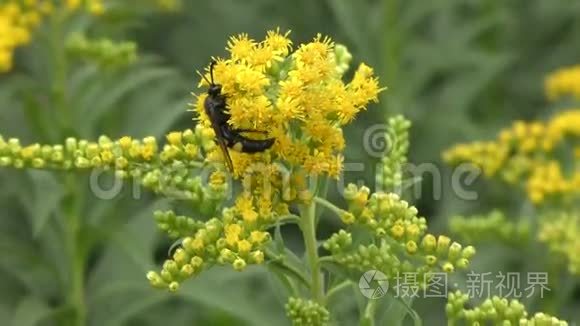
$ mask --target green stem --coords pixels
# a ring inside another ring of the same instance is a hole
[[[283,257],[275,254],[270,248],[265,248],[265,252],[266,256],[270,259],[270,263],[275,265],[287,272],[287,275],[292,277],[300,281],[304,285],[308,287],[311,286],[309,282],[302,272],[298,270],[292,266],[286,263]]]
[[[78,182],[74,175],[70,174],[65,177],[65,185],[67,189],[68,199],[64,206],[66,222],[65,235],[67,253],[69,258],[70,268],[69,292],[67,296],[67,304],[73,311],[70,320],[68,324],[72,326],[81,326],[85,325],[86,319],[86,307],[84,297],[85,250],[82,246],[81,223],[81,215],[80,217],[81,205],[79,199],[79,191]]]
[[[378,300],[370,299],[367,303],[363,316],[361,320],[361,326],[374,326],[375,324],[375,315],[376,305]]]
[[[52,55],[54,71],[53,75],[52,94],[55,107],[58,112],[60,127],[62,133],[61,137],[65,138],[71,130],[72,124],[72,115],[68,104],[67,91],[67,74],[68,68],[66,55],[63,43],[64,42],[65,34],[63,27],[66,16],[65,12],[57,9],[51,17],[51,23],[50,44]]]
[[[340,218],[342,214],[344,211],[345,210],[341,209],[332,203],[325,199],[320,197],[315,197],[315,199],[314,199],[316,203],[330,210],[334,213]]]
[[[311,272],[311,295],[313,300],[322,304],[324,300],[324,293],[322,276],[318,254],[318,248],[316,236],[316,223],[315,219],[316,207],[314,202],[307,205],[304,205],[301,210],[301,222],[300,226],[302,230],[303,234],[306,252],[307,257]]]
[[[350,280],[346,280],[340,283],[328,290],[326,296],[326,300],[327,302],[335,295],[345,289],[350,287],[352,282]]]
[[[73,326],[82,326],[86,324],[86,305],[84,295],[84,280],[86,253],[82,239],[82,221],[81,217],[82,207],[82,193],[77,180],[73,174],[66,174],[64,181],[67,197],[63,207],[65,215],[65,243],[69,261],[69,276],[68,293],[66,298],[67,306],[72,309],[72,313],[67,324]],[[66,54],[63,44],[65,36],[64,26],[66,18],[66,12],[62,10],[56,10],[51,17],[51,31],[50,35],[51,55],[53,62],[54,71],[52,83],[52,99],[59,116],[61,138],[74,132],[72,114],[67,93],[68,75],[68,70]]]
[[[402,34],[405,32],[400,27],[399,18],[400,0],[383,0],[384,10],[384,31],[382,39],[382,53],[384,59],[382,67],[382,78],[388,83],[394,83],[398,78],[400,63],[400,54],[402,46],[401,42],[404,38]],[[390,113],[396,112],[403,106],[397,105],[402,95],[400,91],[381,92],[381,101]]]

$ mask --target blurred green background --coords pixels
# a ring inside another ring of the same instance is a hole
[[[498,207],[516,213],[530,208],[521,207],[522,195],[479,181],[473,188],[481,196],[477,202],[464,202],[450,191],[449,172],[440,161],[440,152],[455,143],[492,137],[500,128],[517,119],[535,119],[549,116],[552,111],[543,94],[543,77],[553,69],[580,62],[580,1],[563,0],[514,0],[510,1],[474,0],[401,0],[349,1],[345,0],[245,1],[184,1],[178,12],[158,12],[134,17],[125,25],[122,17],[111,17],[94,24],[70,24],[69,31],[87,29],[87,35],[138,42],[140,61],[121,72],[103,72],[96,69],[72,68],[66,80],[78,93],[71,105],[72,130],[58,130],[59,113],[42,95],[51,91],[50,79],[55,72],[44,28],[35,32],[33,43],[18,50],[15,71],[0,77],[0,133],[6,137],[19,137],[24,142],[61,142],[67,134],[96,140],[99,135],[141,137],[151,135],[161,139],[167,131],[192,127],[192,113],[186,111],[199,77],[194,72],[206,66],[211,56],[224,56],[227,37],[243,32],[258,40],[271,28],[291,29],[294,43],[306,42],[319,33],[331,36],[338,43],[347,44],[356,64],[362,61],[373,67],[388,90],[382,93],[380,104],[372,106],[345,130],[347,142],[346,162],[363,162],[366,170],[345,175],[347,181],[363,180],[373,186],[376,159],[364,150],[364,130],[400,112],[413,122],[410,162],[435,164],[445,171],[441,190],[429,177],[422,180],[420,195],[408,198],[438,231],[444,231],[447,217],[459,213],[482,213]],[[87,175],[78,175],[73,181],[81,184],[78,208],[85,220],[79,241],[89,250],[88,260],[82,261],[82,294],[76,297],[86,309],[87,325],[287,325],[283,309],[285,300],[262,268],[252,268],[242,274],[216,268],[184,286],[178,294],[171,295],[150,288],[144,274],[162,263],[171,244],[155,227],[151,211],[169,205],[144,191],[137,196],[128,183],[122,193],[109,201],[96,198],[89,190]],[[69,200],[57,175],[43,172],[0,170],[0,325],[58,325],[71,314],[71,271],[62,222],[62,202]],[[423,299],[417,305],[426,325],[445,325],[443,301]],[[489,251],[478,267],[496,263],[493,258],[511,253]],[[300,251],[301,240],[293,228],[283,230]],[[580,321],[573,304],[560,317]],[[324,218],[323,235],[338,227]],[[340,314],[348,326],[349,305]],[[51,45],[64,47],[64,39]],[[339,194],[334,190],[332,195],[340,203]],[[441,199],[432,196],[442,190]]]

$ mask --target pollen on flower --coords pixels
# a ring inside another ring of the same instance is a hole
[[[269,136],[275,138],[276,142],[267,155],[236,153],[230,150],[234,168],[233,176],[240,179],[248,168],[258,162],[269,164],[279,163],[303,167],[307,173],[329,175],[337,178],[342,170],[342,151],[345,145],[341,127],[350,122],[369,102],[376,101],[380,88],[371,68],[362,63],[350,84],[343,82],[337,66],[345,63],[338,61],[334,43],[330,38],[317,35],[311,42],[299,45],[293,53],[289,33],[276,30],[268,31],[264,40],[256,41],[245,34],[234,36],[226,43],[230,58],[217,58],[214,70],[214,81],[222,86],[222,92],[226,94],[230,117],[229,122],[234,128],[259,130],[268,125]],[[206,96],[200,95],[193,106],[202,125],[211,130],[211,124],[206,117],[203,102]],[[260,134],[246,134],[251,138],[267,137]],[[206,81],[200,80],[200,86],[206,87]],[[206,78],[209,78],[209,69],[206,69]]]
[[[256,45],[255,41],[249,38],[248,34],[244,33],[237,36],[232,36],[228,42],[226,48],[230,53],[233,59],[240,60],[245,60],[250,57]]]

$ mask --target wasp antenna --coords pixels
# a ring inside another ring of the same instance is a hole
[[[210,82],[205,75],[201,74],[200,72],[196,70],[196,73],[202,78],[210,85],[214,84],[212,83],[214,82]]]
[[[214,66],[218,63],[214,60],[212,60],[210,64],[210,70],[211,84],[214,85],[214,78],[213,76]]]

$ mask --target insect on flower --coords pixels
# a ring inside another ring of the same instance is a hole
[[[223,153],[227,165],[230,171],[233,171],[233,164],[229,155],[228,148],[245,153],[255,153],[262,152],[270,148],[275,143],[275,138],[269,138],[261,140],[251,139],[244,136],[240,133],[249,132],[266,134],[265,131],[246,129],[233,129],[229,123],[230,115],[227,111],[226,97],[222,92],[222,86],[214,82],[213,70],[216,62],[212,61],[210,65],[210,76],[211,80],[207,80],[206,76],[201,75],[209,85],[208,91],[208,95],[205,100],[204,105],[205,112],[208,116],[216,136],[216,141]]]

